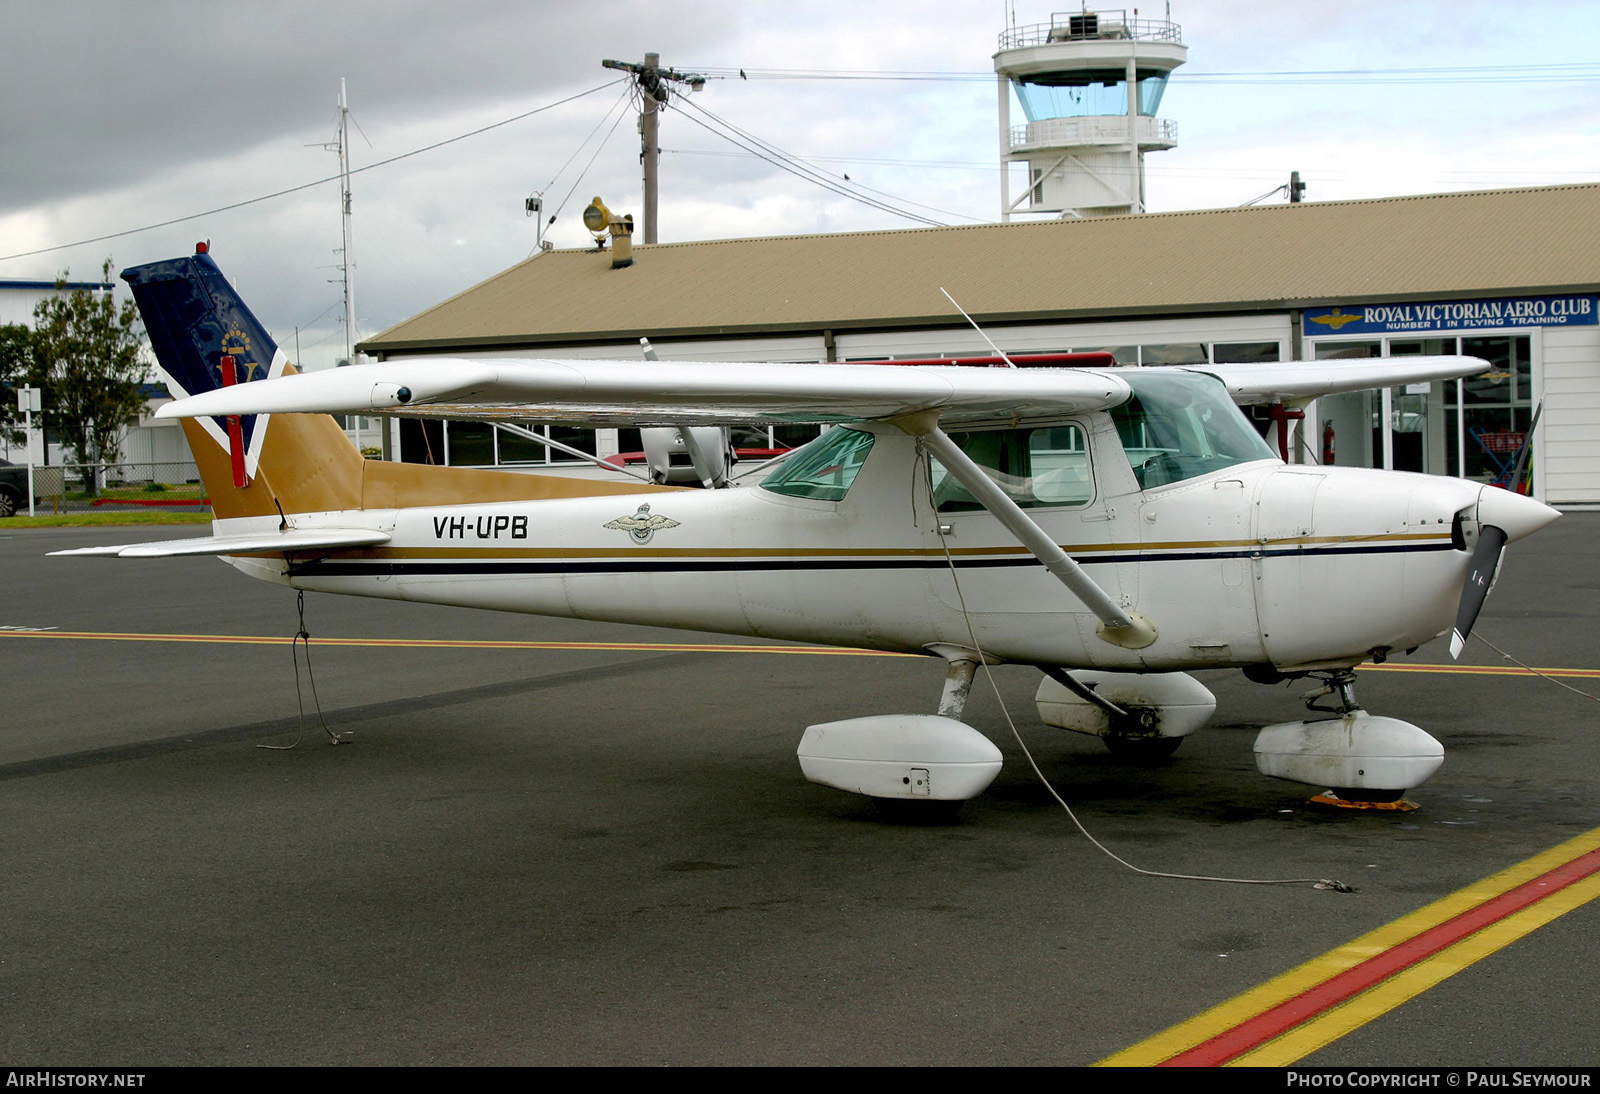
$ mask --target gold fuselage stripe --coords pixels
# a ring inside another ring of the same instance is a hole
[[[638,559],[663,558],[819,559],[944,557],[944,547],[894,547],[841,549],[836,547],[515,547],[496,544],[480,546],[418,547],[376,547],[337,552],[337,556],[382,559],[429,558]],[[1275,550],[1297,546],[1327,546],[1343,544],[1412,544],[1448,542],[1448,537],[1436,534],[1386,533],[1373,535],[1302,537],[1269,540],[1175,541],[1129,543],[1059,544],[1063,551],[1073,555],[1181,551],[1232,550],[1236,551]],[[961,558],[994,557],[1031,557],[1022,546],[1000,545],[980,547],[951,547],[948,554]]]

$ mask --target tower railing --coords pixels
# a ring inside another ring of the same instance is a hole
[[[1127,122],[1125,116],[1108,115],[1047,119],[1009,128],[1011,150],[1019,150],[1033,146],[1078,145],[1085,144],[1117,144],[1127,140]],[[1172,120],[1140,116],[1135,127],[1135,137],[1141,145],[1175,145],[1177,141],[1177,124]]]
[[[1052,22],[1006,28],[999,37],[999,46],[1001,50],[1071,41],[1112,40],[1143,40],[1181,44],[1181,28],[1178,24],[1163,20],[1128,18],[1126,11],[1107,11],[1052,14]]]

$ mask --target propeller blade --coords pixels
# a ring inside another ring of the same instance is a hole
[[[1506,531],[1495,525],[1483,525],[1480,530],[1477,543],[1472,556],[1470,570],[1462,591],[1456,620],[1451,637],[1451,657],[1458,659],[1492,584],[1508,538]]]
[[[1534,434],[1537,428],[1542,411],[1542,401],[1536,408],[1522,444],[1517,451],[1513,469],[1510,476],[1509,489],[1519,495],[1525,493],[1522,486],[1524,474],[1531,452]]]

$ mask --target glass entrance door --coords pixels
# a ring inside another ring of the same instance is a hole
[[[1358,391],[1320,398],[1317,402],[1316,444],[1317,462],[1327,465],[1351,467],[1383,467],[1383,439],[1379,426],[1383,420],[1381,393],[1375,391]],[[1319,343],[1314,350],[1318,360],[1378,357],[1382,355],[1382,341]]]
[[[1306,438],[1320,458],[1317,462],[1459,476],[1478,481],[1508,484],[1517,453],[1526,438],[1532,411],[1531,338],[1523,334],[1463,338],[1389,339],[1316,343],[1316,360],[1362,357],[1464,354],[1489,361],[1488,372],[1464,380],[1412,385],[1326,397],[1318,401],[1317,431]]]

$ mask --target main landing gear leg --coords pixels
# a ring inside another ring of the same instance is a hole
[[[979,663],[974,659],[949,659],[937,713],[941,716],[958,720],[962,717]]]

